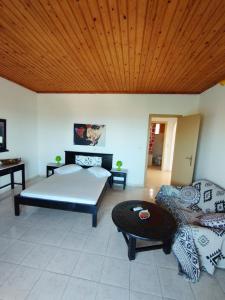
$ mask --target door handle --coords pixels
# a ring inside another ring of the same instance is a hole
[[[184,158],[190,161],[190,167],[192,164],[192,158],[193,160],[192,156],[192,155],[188,157],[186,157]]]

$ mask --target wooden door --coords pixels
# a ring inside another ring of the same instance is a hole
[[[196,154],[198,139],[200,123],[200,115],[192,115],[188,116],[180,117],[178,119],[175,143],[173,163],[171,179],[171,184],[176,185],[188,185],[192,183],[193,174],[195,163]]]

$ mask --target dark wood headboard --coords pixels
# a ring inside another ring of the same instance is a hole
[[[65,164],[74,164],[75,162],[76,155],[88,156],[101,157],[102,159],[102,167],[110,171],[112,168],[112,166],[113,154],[98,153],[82,152],[69,151],[65,151]]]

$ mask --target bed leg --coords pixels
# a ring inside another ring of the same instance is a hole
[[[19,203],[17,201],[16,196],[14,199],[14,206],[15,216],[19,216],[20,214],[20,210]]]
[[[97,227],[97,212],[96,212],[92,214],[92,227]]]

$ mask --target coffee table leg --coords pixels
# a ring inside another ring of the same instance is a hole
[[[171,238],[170,240],[164,241],[163,246],[163,250],[165,254],[170,254],[171,252],[172,242]]]
[[[129,260],[133,260],[135,259],[136,249],[136,239],[132,237],[129,237],[128,246],[128,254]]]

